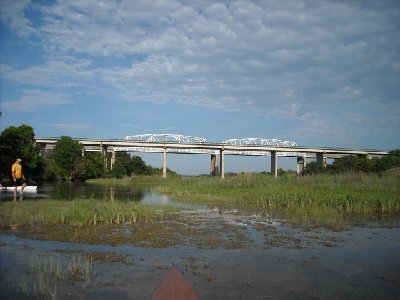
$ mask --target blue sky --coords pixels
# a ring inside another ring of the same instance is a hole
[[[400,2],[395,0],[369,1],[163,1],[110,0],[106,1],[82,0],[53,1],[1,0],[0,65],[0,129],[27,124],[34,128],[36,136],[62,136],[101,138],[123,138],[128,135],[150,133],[173,133],[202,137],[214,143],[233,138],[260,137],[287,140],[306,146],[334,146],[338,147],[391,149],[400,147]],[[209,156],[170,156],[169,167],[183,173],[208,173]],[[227,158],[226,171],[252,171],[268,169],[268,158]],[[161,167],[161,156],[152,154],[143,156],[148,163]],[[296,164],[289,162],[286,167],[294,169]]]

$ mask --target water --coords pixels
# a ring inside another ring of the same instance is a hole
[[[70,183],[60,182],[62,183],[46,184],[38,187],[38,194],[36,198],[46,197],[58,200],[59,199],[67,200],[80,199],[93,199],[98,200],[121,201],[132,201],[150,204],[169,204],[170,200],[168,196],[154,193],[150,190],[139,186],[125,186],[117,185],[113,186],[109,185],[93,185],[82,183]]]
[[[62,200],[89,199],[115,201],[131,201],[140,202],[148,204],[163,204],[161,205],[171,204],[171,200],[167,195],[157,194],[146,188],[138,186],[125,186],[117,185],[113,186],[107,185],[92,185],[84,183],[58,182],[59,183],[45,183],[38,186],[37,193],[24,192],[24,200],[34,200],[43,199]],[[12,199],[13,195],[12,193],[2,194],[3,199],[6,201]]]
[[[338,242],[335,246],[324,246],[319,241],[305,247],[291,247],[287,244],[267,247],[254,247],[237,249],[184,247],[179,246],[160,249],[137,247],[130,245],[115,246],[30,240],[16,237],[12,235],[0,234],[0,299],[37,298],[54,299],[147,299],[162,279],[172,262],[178,263],[185,271],[184,275],[202,299],[397,299],[400,292],[400,232],[398,228],[394,229],[377,228],[373,230],[361,228],[353,228],[342,232],[313,233],[315,240],[327,235]],[[305,232],[290,233],[292,238],[302,239]]]
[[[26,201],[37,199],[96,199],[104,201],[133,201],[149,204],[177,205],[183,207],[176,219],[136,224],[123,224],[116,226],[98,226],[81,230],[71,227],[63,228],[71,240],[61,238],[57,241],[41,239],[33,239],[22,232],[9,230],[0,234],[0,299],[36,298],[51,299],[148,299],[167,271],[172,262],[178,263],[185,271],[185,276],[202,299],[397,299],[400,294],[400,218],[396,216],[384,219],[379,216],[365,218],[348,216],[345,223],[329,222],[329,226],[315,224],[314,220],[303,222],[290,222],[285,218],[258,211],[248,212],[239,207],[226,207],[184,204],[142,187],[98,186],[94,184],[61,184],[40,186],[37,195],[27,197]],[[102,243],[74,242],[85,234],[103,236]],[[58,231],[59,227],[51,226],[44,230]],[[41,228],[32,228],[31,232],[39,232]],[[117,239],[117,243],[107,242],[107,235],[111,241]]]

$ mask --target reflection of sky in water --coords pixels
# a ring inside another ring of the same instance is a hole
[[[16,236],[12,235],[6,235],[0,234],[0,240],[3,244],[15,246],[26,247],[31,247],[35,249],[45,250],[49,250],[53,251],[61,249],[66,252],[69,251],[85,251],[108,252],[116,252],[122,254],[127,254],[132,253],[133,250],[138,251],[148,251],[148,249],[130,246],[129,245],[119,246],[101,245],[82,243],[63,242],[55,241],[48,241],[36,240],[20,238]]]
[[[57,183],[46,183],[38,187],[37,193],[24,193],[24,199],[46,199],[63,200],[86,199],[90,199],[110,201],[135,201],[150,204],[170,204],[171,202],[168,196],[156,194],[151,191],[135,186],[121,186],[99,185],[92,185],[81,183],[74,183],[61,182]]]
[[[159,204],[166,205],[171,203],[169,196],[165,195],[161,195],[152,193],[145,193],[141,201],[144,203],[149,204]]]

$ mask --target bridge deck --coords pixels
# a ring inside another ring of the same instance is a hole
[[[210,143],[188,144],[173,142],[144,142],[106,139],[108,140],[82,139],[75,139],[85,147],[92,147],[93,151],[96,147],[100,150],[106,148],[109,150],[126,151],[130,148],[134,151],[151,152],[155,152],[158,148],[160,153],[167,149],[171,153],[210,153],[223,151],[228,155],[267,155],[271,152],[287,153],[291,156],[305,156],[302,154],[316,154],[321,153],[327,155],[359,155],[382,156],[387,155],[388,151],[372,149],[356,149],[344,148],[322,147],[289,146],[285,147],[248,145],[229,145],[221,143]],[[35,138],[37,144],[51,145],[56,143],[59,138]],[[199,150],[199,152],[194,151]]]

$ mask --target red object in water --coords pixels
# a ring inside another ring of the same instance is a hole
[[[151,296],[150,300],[168,300],[172,299],[177,300],[199,300],[199,298],[188,281],[184,277],[178,269],[176,265],[173,265],[168,272],[160,284],[156,289]]]

